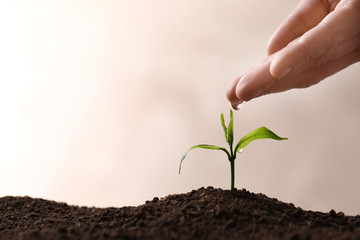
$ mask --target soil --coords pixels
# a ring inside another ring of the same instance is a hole
[[[186,194],[170,195],[160,199],[156,197],[142,205],[135,207],[109,208],[81,207],[47,200],[28,197],[6,197],[0,198],[0,239],[12,240],[19,239],[27,240],[56,239],[211,239],[287,239],[291,240],[310,239],[360,239],[360,216],[347,216],[340,212],[331,211],[327,213],[312,211],[305,211],[295,206],[291,203],[284,203],[273,198],[269,198],[262,194],[255,194],[245,190],[222,190],[209,187],[191,191]]]

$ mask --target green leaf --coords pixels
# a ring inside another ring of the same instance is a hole
[[[223,113],[221,113],[220,119],[221,117],[221,122],[224,132],[226,142],[228,142],[228,135],[227,128],[225,124],[224,117]]]
[[[228,141],[227,141],[230,147],[232,146],[233,142],[233,113],[231,109],[230,111],[230,120],[228,126]]]
[[[200,148],[214,150],[219,150],[224,151],[227,155],[229,159],[230,155],[229,153],[225,148],[212,145],[202,144],[198,145],[196,145],[192,147],[187,151],[184,153],[181,159],[179,167],[179,173],[180,175],[182,163],[183,161],[186,157],[189,151],[193,149]]]
[[[258,139],[264,139],[268,138],[276,140],[286,140],[289,138],[284,138],[280,137],[266,127],[261,127],[257,129],[256,129],[245,136],[239,141],[235,148],[235,152],[238,152],[245,147],[251,142]]]

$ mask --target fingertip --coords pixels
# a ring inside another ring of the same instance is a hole
[[[249,101],[252,99],[256,97],[257,93],[249,89],[248,81],[247,79],[247,75],[245,74],[241,79],[237,85],[235,91],[237,98],[238,99],[242,101]]]
[[[266,54],[268,57],[272,55],[272,54],[276,52],[275,50],[274,52],[272,45],[268,44],[266,47]]]
[[[243,98],[242,94],[243,96],[243,85],[241,84],[239,84],[236,86],[235,93],[237,97],[237,99],[241,99]]]
[[[281,79],[285,77],[291,72],[292,68],[289,66],[282,64],[281,54],[277,54],[271,61],[269,70],[272,77],[277,79]]]
[[[276,31],[270,38],[267,43],[266,48],[266,52],[267,56],[270,56],[281,49],[283,46],[282,47],[279,43],[280,41],[277,36],[278,35],[278,31]]]
[[[277,65],[278,59],[276,55],[272,60],[270,64],[270,68],[269,69],[271,76],[275,78],[278,78],[278,74]]]
[[[234,110],[238,110],[239,108],[239,106],[243,101],[237,97],[236,92],[236,90],[239,80],[240,82],[241,76],[232,81],[229,85],[226,94],[226,96],[231,105]]]
[[[239,77],[235,79],[229,83],[226,94],[227,99],[231,102],[237,100],[238,100],[235,93],[236,86],[238,83],[240,79],[240,77]]]

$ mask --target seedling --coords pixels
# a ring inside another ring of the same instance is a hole
[[[243,148],[244,148],[251,142],[258,139],[265,139],[267,138],[277,140],[287,140],[287,138],[280,137],[266,127],[261,127],[254,130],[246,135],[236,144],[235,148],[233,148],[233,139],[234,141],[233,132],[233,113],[230,109],[230,120],[228,126],[226,127],[224,119],[224,116],[221,112],[221,123],[224,131],[225,139],[229,146],[229,151],[225,148],[213,145],[203,144],[193,146],[189,150],[185,152],[181,159],[179,169],[179,173],[180,175],[183,160],[185,159],[187,155],[190,150],[198,148],[216,150],[220,150],[226,153],[227,156],[230,163],[231,173],[231,190],[234,189],[235,172],[234,171],[234,163],[236,158],[236,154],[241,152]]]

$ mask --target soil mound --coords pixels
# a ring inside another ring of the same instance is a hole
[[[26,197],[6,197],[0,198],[0,239],[13,240],[21,239],[25,240],[58,239],[177,239],[278,239],[287,239],[291,240],[304,239],[360,239],[360,216],[347,216],[340,212],[332,210],[328,213],[305,211],[290,204],[279,201],[261,194],[255,194],[245,190],[223,190],[210,187],[191,191],[186,194],[170,195],[160,199],[156,197],[137,207],[107,208],[102,208],[71,206],[64,203]]]

